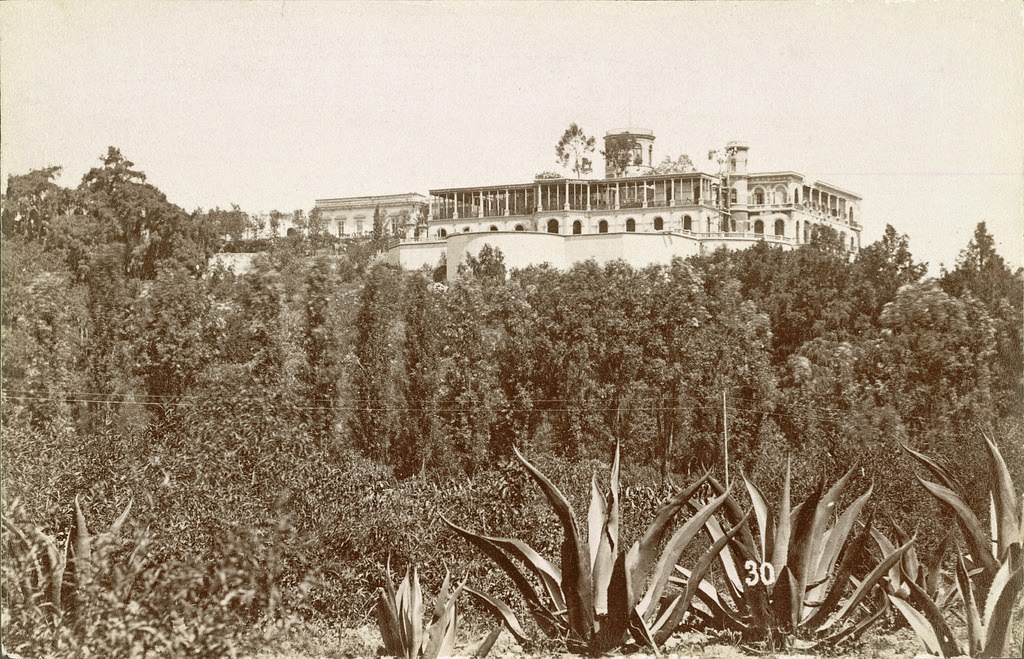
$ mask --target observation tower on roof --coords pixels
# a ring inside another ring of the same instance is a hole
[[[642,175],[653,171],[653,144],[655,137],[653,130],[641,128],[621,128],[606,132],[604,138],[605,152],[607,153],[617,140],[627,140],[631,138],[636,141],[630,161],[624,172],[618,172],[614,164],[606,157],[605,178],[625,177]]]

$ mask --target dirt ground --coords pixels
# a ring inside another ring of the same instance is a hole
[[[269,637],[264,648],[255,654],[245,655],[261,659],[289,659],[301,657],[375,657],[381,645],[381,637],[375,626],[369,625],[338,630],[316,625],[300,624]],[[661,656],[667,659],[704,658],[729,659],[745,659],[757,657],[780,659],[791,657],[805,658],[815,656],[798,652],[778,653],[758,653],[756,649],[729,645],[700,633],[686,633],[669,639]],[[825,656],[888,659],[912,657],[923,659],[929,657],[916,637],[908,628],[893,632],[881,631],[865,636],[857,646],[852,646],[839,653]],[[527,656],[536,658],[547,657],[569,658],[578,656],[540,647],[528,653],[504,631],[488,656],[498,658]],[[470,646],[486,635],[484,631],[460,634],[460,640]],[[613,655],[632,658],[654,657],[653,654],[639,652],[632,654]]]

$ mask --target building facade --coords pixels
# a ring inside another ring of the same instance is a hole
[[[325,224],[325,231],[333,236],[343,237],[365,235],[372,233],[375,212],[379,209],[385,219],[385,234],[390,235],[404,235],[417,236],[416,229],[425,219],[427,214],[427,197],[417,193],[321,199],[315,201],[314,210],[319,211]]]
[[[810,241],[823,226],[833,230],[851,254],[860,249],[860,195],[792,171],[751,173],[747,171],[748,144],[734,141],[726,146],[718,173],[691,172],[656,173],[652,165],[654,133],[641,128],[608,132],[605,141],[628,137],[636,156],[618,177],[608,168],[604,179],[559,178],[496,186],[476,186],[430,190],[425,218],[405,227],[404,238],[392,242],[385,257],[390,263],[413,269],[446,262],[449,277],[455,277],[460,264],[487,244],[500,249],[509,268],[545,263],[565,269],[580,261],[623,259],[636,266],[668,262],[674,257],[695,255],[720,248],[743,249],[761,240],[788,249]]]

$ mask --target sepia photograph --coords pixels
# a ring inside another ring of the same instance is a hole
[[[1024,5],[1020,1],[798,0],[657,2],[269,1],[7,0],[0,4],[0,649],[3,658],[623,657],[748,658],[1024,657]]]

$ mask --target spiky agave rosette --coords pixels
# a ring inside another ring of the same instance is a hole
[[[728,491],[702,506],[668,538],[673,520],[710,476],[706,475],[664,502],[640,538],[624,552],[619,540],[619,501],[620,449],[617,443],[612,464],[607,494],[603,494],[593,475],[586,538],[565,495],[516,449],[515,455],[541,489],[560,522],[563,538],[558,567],[520,540],[485,536],[460,527],[444,517],[444,522],[490,558],[512,579],[541,631],[550,638],[565,639],[568,649],[593,654],[619,649],[630,635],[637,644],[650,646],[655,650],[679,625],[688,610],[696,589],[686,588],[666,596],[674,566],[703,526],[728,497]],[[466,590],[477,597],[501,619],[520,643],[527,637],[513,610],[504,602],[467,586]],[[702,555],[693,571],[703,576],[715,558],[746,521],[744,516],[732,529],[724,532]]]
[[[889,598],[917,634],[929,652],[950,656],[965,654],[980,657],[1008,656],[1012,634],[1011,619],[1014,608],[1024,590],[1024,505],[1017,495],[1007,466],[996,444],[987,436],[983,436],[989,458],[989,513],[990,527],[987,533],[974,510],[967,504],[961,486],[945,468],[924,454],[905,446],[904,450],[928,470],[938,482],[917,478],[922,486],[935,498],[953,511],[968,550],[966,556],[957,546],[955,571],[957,591],[963,603],[967,629],[966,645],[959,644],[944,618],[941,604],[914,584],[912,579],[906,581],[908,592],[890,593]]]

